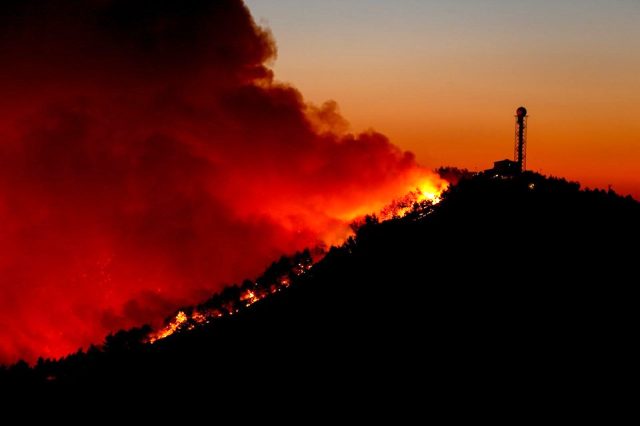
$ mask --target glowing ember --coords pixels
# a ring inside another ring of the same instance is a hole
[[[242,296],[240,300],[244,302],[245,302],[245,306],[247,307],[255,303],[260,300],[257,296],[255,292],[249,290]]]
[[[199,312],[195,311],[194,312],[191,317],[192,320],[199,324],[201,324],[207,322],[207,316]]]

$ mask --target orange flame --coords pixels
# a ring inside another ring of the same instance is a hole
[[[149,338],[149,343],[153,343],[158,340],[163,339],[175,333],[180,327],[183,324],[188,321],[187,315],[183,311],[179,311],[170,323],[165,327],[154,334]]]
[[[167,325],[149,336],[147,342],[152,344],[159,340],[165,339],[181,329],[188,322],[187,329],[192,330],[198,324],[209,323],[214,319],[229,315],[233,315],[239,312],[241,308],[247,308],[270,295],[290,287],[291,283],[289,276],[280,276],[276,283],[261,291],[257,283],[253,283],[254,289],[248,289],[241,294],[238,301],[228,301],[228,308],[225,314],[218,309],[202,311],[194,310],[189,316],[183,311],[179,311]],[[412,210],[414,204],[428,202],[435,205],[440,202],[442,192],[448,188],[448,182],[431,178],[424,178],[415,190],[410,192],[404,197],[379,212],[382,219],[387,219],[404,216]],[[298,263],[292,266],[291,273],[296,276],[300,276],[306,273],[312,268],[313,264],[309,263]]]

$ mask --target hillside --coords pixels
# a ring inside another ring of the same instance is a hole
[[[382,222],[372,219],[358,229],[356,237],[330,252],[308,272],[292,277],[291,286],[232,315],[150,344],[139,343],[149,331],[143,328],[110,336],[103,350],[92,349],[57,362],[42,362],[32,370],[22,364],[0,371],[0,380],[4,385],[37,384],[52,387],[69,384],[104,386],[121,383],[134,388],[170,390],[172,386],[208,383],[212,391],[221,393],[283,386],[295,393],[327,386],[342,396],[364,391],[371,394],[408,393],[411,385],[442,395],[458,392],[486,392],[488,387],[514,389],[544,387],[547,394],[560,394],[566,386],[587,391],[624,372],[628,353],[637,279],[637,245],[640,240],[640,203],[611,192],[580,190],[577,184],[527,173],[512,179],[472,177],[451,188],[438,206],[419,208],[403,218]]]

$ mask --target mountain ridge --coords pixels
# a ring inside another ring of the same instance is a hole
[[[371,216],[342,247],[334,247],[306,273],[292,276],[290,286],[234,314],[187,332],[179,332],[150,345],[148,327],[117,333],[107,338],[103,350],[95,348],[55,361],[40,361],[33,369],[21,364],[0,370],[0,381],[7,385],[25,384],[56,388],[61,385],[102,386],[125,383],[142,388],[195,384],[211,380],[233,388],[262,387],[275,381],[289,384],[293,388],[308,389],[329,384],[341,392],[363,390],[387,393],[393,388],[381,383],[411,380],[450,392],[459,384],[500,383],[507,387],[529,383],[532,388],[557,379],[588,390],[627,364],[612,362],[627,357],[631,327],[635,251],[626,249],[640,238],[640,202],[608,191],[579,190],[579,184],[530,172],[510,178],[481,175],[464,178],[446,192],[438,206],[418,205],[404,217],[381,222]]]

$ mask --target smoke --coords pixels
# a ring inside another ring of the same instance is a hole
[[[295,88],[274,82],[269,66],[277,52],[270,32],[257,26],[241,0],[14,0],[0,5],[0,316],[0,362],[60,356],[102,339],[109,331],[160,319],[178,306],[199,301],[227,283],[254,276],[279,255],[322,243],[334,244],[346,235],[348,222],[359,215],[381,208],[391,199],[437,179],[418,167],[411,153],[402,152],[379,133],[350,134],[334,102],[312,108]]]

